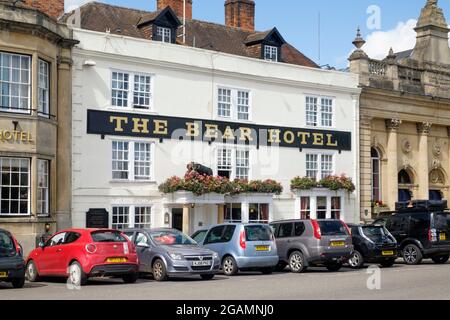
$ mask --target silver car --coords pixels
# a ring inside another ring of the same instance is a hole
[[[128,229],[123,231],[136,246],[136,249],[139,260],[139,271],[142,273],[151,273],[156,281],[163,281],[174,276],[183,276],[200,275],[203,280],[211,280],[219,271],[220,265],[220,261],[217,253],[211,250],[200,247],[194,240],[177,230],[161,228],[162,229]]]
[[[238,271],[255,270],[261,271],[264,274],[270,274],[279,261],[275,240],[271,228],[265,224],[256,224],[228,223],[214,226],[208,229],[200,230],[193,234],[193,238],[201,245],[218,253],[224,274],[230,276],[237,274]]]
[[[351,257],[354,248],[352,242],[352,238],[348,227],[343,221],[330,219],[328,220],[290,220],[274,222],[270,224],[274,231],[280,259],[277,269],[282,270],[288,265],[291,271],[297,273],[303,272],[310,266],[321,266],[325,267],[330,271],[336,271],[340,270],[343,264]]]

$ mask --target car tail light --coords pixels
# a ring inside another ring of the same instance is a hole
[[[317,220],[311,220],[314,232],[314,237],[319,240],[321,239],[321,232],[320,227]]]
[[[244,229],[242,232],[241,230],[240,237],[240,246],[242,249],[246,249],[246,234]]]
[[[429,229],[428,234],[428,240],[434,242],[438,241],[437,240],[437,233],[436,229]]]
[[[130,243],[131,251],[132,254],[135,254],[136,252],[136,246],[132,243]]]
[[[15,238],[13,237],[12,237],[16,250],[16,252],[19,256],[22,252],[21,251],[21,248],[19,244]]]
[[[92,244],[87,244],[85,248],[88,253],[92,254],[96,253],[97,249],[96,245]]]
[[[348,235],[351,235],[351,230],[350,229],[344,221],[341,221],[341,222],[346,229],[348,233]]]

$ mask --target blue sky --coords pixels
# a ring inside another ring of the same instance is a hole
[[[354,38],[357,26],[360,25],[363,34],[370,42],[366,45],[369,55],[379,58],[388,52],[390,45],[397,51],[406,50],[414,44],[414,33],[412,29],[416,22],[410,19],[417,19],[426,0],[316,0],[312,1],[304,0],[256,0],[256,29],[261,30],[266,30],[276,26],[285,38],[289,42],[315,61],[322,65],[327,64],[341,68],[347,65],[346,58],[353,48],[352,42]],[[193,0],[193,14],[195,19],[224,23],[224,0]],[[128,7],[150,10],[154,10],[156,6],[156,0],[103,0],[103,2]],[[369,30],[366,25],[369,17],[367,10],[372,4],[380,7],[380,30]],[[450,22],[450,0],[440,0],[439,5],[444,11]],[[319,58],[318,23],[319,11],[321,19],[321,54]],[[85,2],[90,0],[65,0],[70,3]]]

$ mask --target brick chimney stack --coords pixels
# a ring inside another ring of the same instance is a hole
[[[254,0],[225,0],[225,24],[229,27],[240,28],[246,31],[255,32],[255,4]]]
[[[44,13],[57,20],[59,18],[63,15],[65,10],[64,11],[65,1],[63,0],[23,0],[24,4],[28,6],[38,10]]]
[[[165,7],[170,6],[177,16],[182,19],[183,17],[184,5],[184,1],[182,0],[157,0],[157,10],[161,10],[167,8]],[[188,20],[192,20],[192,0],[185,0],[186,4],[186,19]]]

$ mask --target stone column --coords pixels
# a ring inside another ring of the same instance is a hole
[[[387,176],[389,180],[387,187],[388,190],[386,202],[390,209],[393,210],[395,209],[395,204],[398,200],[398,160],[397,156],[398,152],[398,136],[397,132],[402,120],[397,119],[389,119],[384,122],[386,122],[386,127],[388,134],[387,148],[386,152],[387,162]]]
[[[218,206],[218,214],[217,223],[220,224],[224,222],[225,212],[225,206],[221,204],[219,205]]]
[[[429,198],[429,182],[428,143],[428,138],[432,124],[430,123],[417,123],[417,129],[419,136],[419,144],[418,161],[417,174],[416,181],[413,182],[418,185],[418,190],[417,194],[414,198],[424,200]]]
[[[371,219],[371,203],[372,199],[371,188],[372,173],[371,162],[371,151],[372,143],[371,139],[372,135],[371,130],[371,126],[372,118],[370,117],[361,115],[360,120],[360,192],[361,220]],[[370,214],[366,217],[366,211]]]
[[[242,202],[241,205],[241,215],[242,223],[248,223],[249,221],[249,203],[247,202]]]
[[[190,206],[188,205],[184,205],[183,208],[183,230],[182,230],[184,234],[190,235]]]

